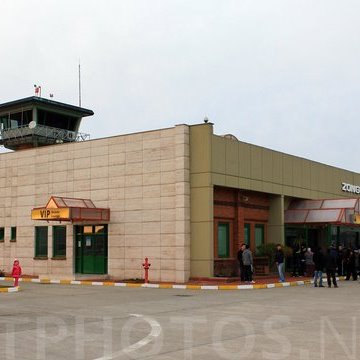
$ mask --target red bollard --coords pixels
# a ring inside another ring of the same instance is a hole
[[[145,260],[146,261],[142,264],[145,270],[145,282],[147,285],[148,281],[148,272],[151,265],[148,261],[148,259],[146,256]]]

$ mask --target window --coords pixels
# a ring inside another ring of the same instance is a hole
[[[36,227],[35,228],[35,257],[47,257],[48,255],[48,227],[44,226],[38,226]]]
[[[218,223],[218,252],[217,256],[220,258],[228,258],[230,255],[230,249],[229,228],[229,223]]]
[[[16,240],[16,227],[11,227],[10,240],[10,241],[15,242]]]
[[[244,242],[245,244],[250,246],[250,225],[249,223],[245,223],[244,226]]]
[[[262,224],[256,224],[255,227],[255,252],[257,252],[257,247],[263,244],[264,244],[264,225]]]
[[[0,242],[4,242],[4,239],[5,231],[4,227],[0,227]]]
[[[66,255],[66,226],[53,226],[53,257],[65,257]]]

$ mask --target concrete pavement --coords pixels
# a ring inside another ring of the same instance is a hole
[[[0,295],[0,359],[7,359],[102,359],[257,359],[360,359],[360,311],[358,307],[359,282],[341,282],[339,289],[317,288],[307,286],[271,289],[260,291],[191,291],[179,289],[165,289],[161,291],[156,289],[76,286],[67,285],[23,283],[19,293]]]

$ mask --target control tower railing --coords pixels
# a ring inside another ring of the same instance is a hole
[[[90,139],[90,135],[88,134],[66,130],[37,124],[36,126],[32,127],[28,125],[21,126],[16,128],[2,129],[0,131],[0,145],[12,140],[19,140],[23,138],[30,137],[34,137],[47,139],[48,142],[59,143],[66,142],[85,141]]]

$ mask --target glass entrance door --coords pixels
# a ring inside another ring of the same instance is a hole
[[[107,274],[107,269],[108,248],[107,239],[107,225],[88,225],[86,226],[75,226],[75,272],[83,274]]]

